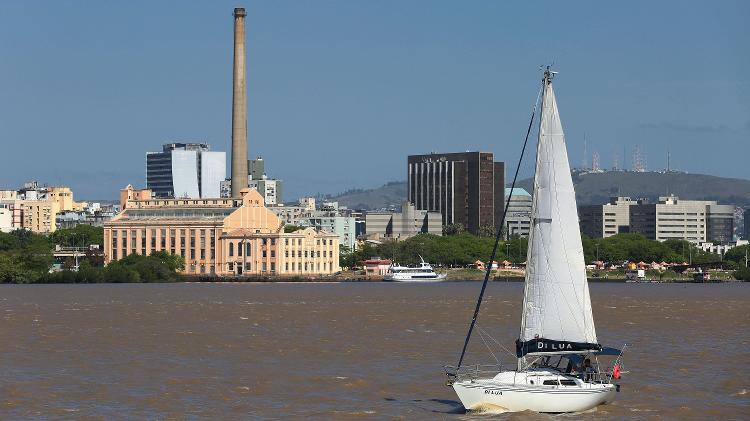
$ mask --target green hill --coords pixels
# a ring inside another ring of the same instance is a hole
[[[733,204],[746,207],[750,206],[750,180],[719,177],[700,174],[647,172],[643,173],[631,172],[614,172],[588,173],[572,172],[579,205],[600,204],[607,202],[610,196],[628,196],[634,198],[645,198],[653,202],[661,196],[673,194],[683,199],[708,200],[716,200],[723,204]],[[328,196],[326,200],[336,200],[342,205],[354,209],[372,210],[393,208],[398,209],[407,195],[407,182],[397,181],[388,183],[378,188],[368,189],[353,189],[336,196]],[[532,178],[527,178],[519,181],[518,185],[529,191],[532,191]]]
[[[578,205],[601,204],[607,202],[610,196],[628,196],[632,198],[644,198],[654,202],[661,196],[672,194],[683,199],[702,200],[716,200],[723,204],[733,204],[743,206],[750,206],[750,180],[728,178],[699,174],[692,174],[673,172],[668,173],[648,172],[621,172],[583,173],[574,171],[573,175]],[[520,181],[519,185],[530,192],[532,188],[533,180],[529,178]]]

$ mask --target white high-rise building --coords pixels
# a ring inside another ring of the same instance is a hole
[[[168,198],[215,198],[220,196],[221,182],[226,178],[226,156],[225,152],[210,151],[209,145],[202,143],[172,143],[163,145],[162,152],[147,152],[147,188],[152,190],[155,197]]]
[[[200,196],[207,198],[216,198],[220,197],[220,190],[221,182],[226,178],[226,156],[225,152],[209,151],[204,151],[200,153],[201,158],[200,169]]]

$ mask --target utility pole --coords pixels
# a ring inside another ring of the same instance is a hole
[[[522,250],[520,236],[519,234],[518,251],[518,256],[519,262],[517,263],[523,263],[519,260],[522,258]]]

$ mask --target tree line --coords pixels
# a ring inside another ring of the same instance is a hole
[[[0,232],[0,283],[64,283],[133,282],[161,282],[177,280],[178,272],[184,269],[184,259],[180,256],[162,252],[155,252],[148,256],[133,254],[110,264],[104,267],[101,254],[87,253],[79,258],[78,270],[74,272],[72,259],[63,263],[63,271],[50,272],[54,262],[53,253],[56,245],[67,247],[87,247],[92,244],[103,248],[103,228],[86,225],[79,225],[73,228],[58,230],[48,236],[21,229],[6,233]]]
[[[495,239],[491,236],[485,235],[476,236],[449,226],[447,230],[448,235],[439,236],[428,234],[420,234],[401,241],[390,240],[377,244],[366,243],[354,252],[342,247],[340,263],[344,267],[354,267],[362,265],[362,261],[375,257],[391,260],[400,264],[414,265],[420,262],[420,255],[426,261],[434,265],[449,267],[463,267],[479,261],[486,262],[491,254]],[[669,240],[662,242],[647,239],[643,235],[635,233],[622,233],[608,238],[592,238],[582,235],[585,263],[590,264],[596,260],[619,265],[627,261],[632,262],[705,263],[722,261],[726,269],[737,270],[736,279],[750,279],[750,274],[746,275],[745,252],[748,246],[735,247],[722,256],[704,251],[686,240]],[[516,264],[525,262],[527,258],[527,238],[514,236],[499,243],[495,260],[499,262],[506,260]]]

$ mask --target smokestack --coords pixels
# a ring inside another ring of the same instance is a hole
[[[231,196],[235,198],[240,197],[240,190],[248,187],[248,175],[247,118],[246,66],[245,49],[245,19],[246,13],[244,8],[235,8],[233,13],[234,19],[234,56],[233,79],[232,126],[231,187]]]

